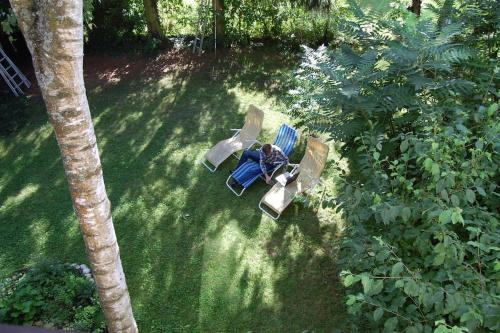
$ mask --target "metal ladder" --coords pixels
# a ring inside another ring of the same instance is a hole
[[[0,74],[14,95],[17,97],[24,94],[21,87],[24,84],[28,89],[31,85],[30,82],[10,59],[4,51],[0,45]]]
[[[207,21],[209,20],[210,6],[210,0],[201,0],[198,9],[198,17],[197,32],[194,40],[192,53],[196,54],[201,55],[203,48],[203,44],[207,26]]]

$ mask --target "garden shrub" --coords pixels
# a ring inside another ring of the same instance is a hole
[[[476,110],[462,110],[459,118],[451,121],[438,114],[431,114],[427,122],[416,132],[403,134],[396,141],[398,145],[396,157],[382,157],[381,145],[387,140],[373,135],[367,131],[357,138],[358,145],[357,152],[363,161],[363,172],[371,176],[358,182],[351,176],[341,177],[337,184],[340,195],[333,201],[344,213],[348,226],[348,236],[344,240],[339,263],[345,270],[342,275],[349,294],[347,301],[350,313],[372,321],[375,327],[384,327],[385,331],[428,332],[435,328],[437,332],[496,332],[500,327],[500,307],[498,279],[500,275],[500,237],[498,215],[499,197],[497,192],[500,126],[498,115],[498,104],[481,106]]]
[[[334,8],[323,8],[311,9],[292,1],[279,2],[266,0],[254,2],[225,1],[226,11],[225,9],[226,34],[228,41],[240,44],[247,44],[253,39],[268,39],[279,41],[285,46],[294,47],[303,44],[314,46],[329,42],[334,39],[335,31],[335,23],[338,17],[347,13],[346,8],[338,5]]]
[[[323,201],[342,215],[346,224],[338,261],[346,290],[348,310],[361,330],[373,332],[498,332],[500,328],[500,238],[498,213],[500,205],[499,183],[500,121],[498,106],[499,67],[497,61],[491,58],[491,43],[482,49],[467,22],[460,22],[457,15],[447,19],[440,16],[450,11],[439,11],[433,20],[405,20],[393,12],[386,15],[366,14],[353,2],[349,2],[354,17],[338,25],[345,42],[337,51],[322,47],[317,50],[306,48],[302,65],[296,75],[296,87],[292,92],[291,114],[310,131],[325,132],[342,146],[342,159],[337,162],[337,174],[330,179],[337,192]],[[485,20],[490,16],[481,16],[469,22]],[[473,6],[481,6],[482,1],[474,1]],[[487,12],[477,10],[477,16]]]
[[[89,32],[89,36],[87,46],[91,49],[102,51],[110,51],[112,52],[135,49],[144,44],[143,40],[146,35],[146,24],[143,12],[143,5],[142,0],[104,0],[94,2],[92,23],[93,29]]]
[[[71,265],[43,261],[33,267],[19,271],[6,278],[0,280],[0,322],[21,325],[30,325],[93,332],[103,332],[105,327],[104,317],[101,310],[97,296],[95,284],[92,279],[82,273],[81,269]]]
[[[330,42],[334,39],[335,29],[335,24],[336,14],[335,16],[328,12],[316,11],[309,11],[299,8],[289,9],[286,14],[282,24],[282,33],[278,38],[286,45],[296,46],[303,45],[319,46],[319,45]]]

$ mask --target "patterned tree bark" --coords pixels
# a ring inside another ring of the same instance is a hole
[[[163,38],[163,34],[162,29],[159,18],[158,5],[157,0],[143,0],[146,21],[149,33],[153,36],[159,38]]]
[[[137,328],[133,315],[111,215],[110,203],[106,194],[101,165],[83,79],[83,31],[82,0],[11,0],[11,4],[32,56],[36,75],[56,137],[59,146],[75,212],[79,221],[92,271],[95,278],[101,303],[110,332],[137,332]]]

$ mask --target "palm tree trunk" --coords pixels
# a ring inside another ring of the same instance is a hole
[[[121,263],[111,215],[110,203],[106,194],[101,165],[83,80],[83,33],[82,0],[11,0],[11,4],[32,56],[35,72],[55,135],[60,149],[65,173],[68,181],[74,208],[84,239],[87,253],[95,279],[102,307],[110,332],[137,332],[125,278]]]
[[[159,38],[163,38],[163,34],[159,18],[158,7],[157,0],[143,0],[144,9],[145,11],[145,15],[148,31],[152,36]]]

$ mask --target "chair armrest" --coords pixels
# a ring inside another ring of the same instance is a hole
[[[246,140],[246,142],[251,142],[252,144],[247,148],[249,149],[253,147],[253,146],[257,144],[258,145],[263,146],[263,145],[260,141],[256,140]]]
[[[235,137],[240,133],[241,129],[230,129],[231,131],[235,131],[235,132],[232,137],[234,138]]]
[[[299,164],[292,163],[288,163],[287,168],[288,169],[290,167],[292,167],[292,170],[290,172],[291,174],[295,174],[293,173],[298,169],[299,165]]]

